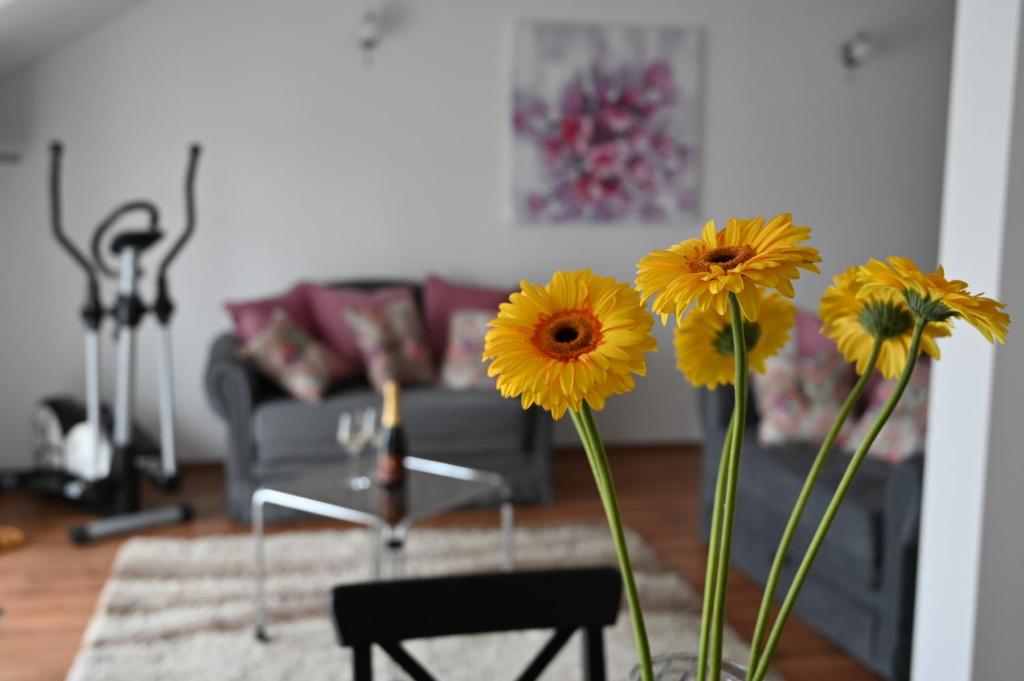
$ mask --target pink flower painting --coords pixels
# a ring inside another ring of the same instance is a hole
[[[551,22],[523,22],[516,27],[512,103],[512,213],[515,221],[530,223],[665,223],[694,214],[699,193],[698,130],[700,103],[700,34],[696,29],[574,24]]]

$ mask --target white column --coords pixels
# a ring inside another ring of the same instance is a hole
[[[997,374],[1019,368],[1024,354],[1024,330],[1012,329],[1008,348],[993,348],[962,321],[954,337],[942,345],[943,357],[934,367],[929,417],[913,665],[913,681],[1024,678],[1024,647],[1020,637],[1024,627],[1024,565],[1018,562],[1024,542],[1024,467],[1019,449],[1010,457],[1004,447],[1016,441],[1000,429],[1024,423],[1022,380],[1011,386]],[[1020,175],[1011,172],[1011,149],[1015,134],[1024,138],[1024,128],[1014,110],[1018,86],[1022,0],[960,0],[957,7],[939,259],[950,276],[970,282],[972,290],[1011,300],[1018,311],[1024,289],[1012,284],[1014,262],[1006,248],[1015,248],[1018,262],[1024,257],[1021,241],[1008,235],[1021,229],[1020,217],[1008,214],[1014,186],[1021,193]],[[1006,420],[1005,391],[1016,389],[1015,416]],[[1019,474],[1013,494],[992,495],[999,488],[1007,489],[1005,474]],[[1015,518],[1006,528],[996,516]],[[998,637],[1000,627],[1011,627]]]

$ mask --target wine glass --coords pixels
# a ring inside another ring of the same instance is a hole
[[[358,458],[362,453],[366,446],[376,440],[378,434],[377,417],[377,411],[374,407],[342,412],[339,417],[336,439],[349,456],[350,467],[349,486],[353,489],[358,491],[367,489],[371,482],[368,476],[358,474]]]

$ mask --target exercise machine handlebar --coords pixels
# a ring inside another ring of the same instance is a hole
[[[193,143],[189,149],[189,156],[184,185],[185,203],[185,226],[180,236],[168,250],[158,268],[156,287],[156,292],[153,309],[158,321],[163,325],[167,325],[174,311],[174,303],[170,296],[167,275],[170,266],[188,241],[193,237],[196,225],[195,196],[195,182],[202,150],[199,144]]]
[[[53,142],[51,147],[50,200],[52,230],[58,242],[71,256],[74,261],[83,269],[90,280],[95,280],[95,273],[91,263],[65,233],[63,227],[61,201],[61,182],[62,172],[63,146],[60,142]]]
[[[195,182],[201,150],[200,144],[192,144],[189,149],[189,157],[185,180],[185,214],[186,218],[184,230],[175,243],[169,249],[159,266],[158,275],[159,279],[164,279],[173,260],[177,257],[184,246],[194,234],[196,221],[195,202]]]
[[[50,193],[50,214],[52,231],[58,243],[84,272],[87,280],[86,301],[82,309],[82,316],[88,328],[96,330],[102,321],[103,311],[97,274],[92,263],[70,238],[63,228],[61,192],[62,176],[63,144],[57,140],[51,144]]]
[[[58,243],[84,272],[87,279],[86,301],[81,312],[88,328],[97,329],[101,323],[104,311],[100,295],[99,275],[118,277],[118,271],[104,256],[103,243],[107,234],[114,224],[127,215],[138,213],[144,215],[147,230],[155,234],[160,232],[160,210],[152,201],[138,200],[126,202],[111,212],[94,230],[90,247],[92,259],[75,244],[64,229],[61,193],[62,187],[63,143],[55,140],[51,145],[50,198],[52,231]],[[200,145],[194,143],[190,146],[184,185],[185,211],[185,223],[183,231],[167,251],[158,267],[155,296],[152,310],[161,324],[167,325],[174,311],[174,304],[170,296],[168,280],[169,269],[186,244],[194,235],[196,226],[195,183],[202,150]]]

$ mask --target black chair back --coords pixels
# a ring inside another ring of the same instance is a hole
[[[535,681],[576,630],[583,631],[583,676],[586,681],[606,680],[602,629],[616,622],[620,607],[622,584],[618,570],[609,567],[589,568],[484,574],[357,584],[336,587],[332,593],[332,614],[340,644],[353,649],[354,681],[372,681],[372,645],[378,645],[415,681],[438,681],[408,653],[400,642],[412,639],[533,629],[554,629],[552,637],[518,677],[518,681]]]

